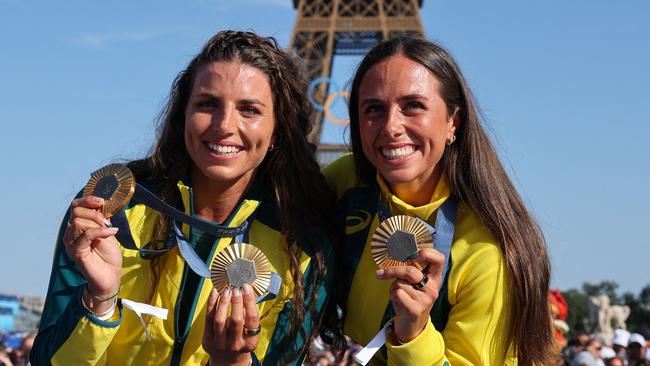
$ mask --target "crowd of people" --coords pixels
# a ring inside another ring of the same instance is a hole
[[[29,359],[36,333],[26,333],[23,335],[18,337],[14,336],[7,336],[1,338],[0,345],[0,366],[26,366],[30,365]]]
[[[562,351],[562,364],[566,366],[650,366],[650,336],[637,333],[631,333],[626,330],[620,329],[616,329],[612,340],[606,340],[601,337],[585,333],[581,333],[575,338],[569,341]]]

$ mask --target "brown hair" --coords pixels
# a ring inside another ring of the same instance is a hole
[[[274,38],[262,37],[250,32],[222,31],[215,35],[206,43],[201,51],[177,77],[173,83],[167,104],[160,114],[157,139],[149,157],[130,164],[137,179],[144,179],[156,183],[162,199],[171,204],[178,204],[176,182],[189,175],[192,162],[184,144],[185,111],[192,89],[195,76],[203,66],[220,61],[236,61],[258,68],[268,76],[273,99],[274,115],[276,120],[274,149],[268,153],[257,169],[256,176],[270,192],[270,196],[276,199],[286,252],[290,259],[290,270],[294,283],[289,333],[285,336],[293,344],[299,334],[304,342],[302,348],[293,353],[285,354],[285,360],[295,359],[309,344],[315,332],[306,335],[302,323],[310,319],[316,330],[320,320],[316,315],[315,309],[317,286],[325,277],[325,263],[321,249],[323,233],[335,232],[334,224],[333,197],[319,169],[314,157],[315,148],[306,138],[311,128],[309,117],[311,113],[311,105],[307,97],[307,85],[302,72],[293,57],[279,48]],[[307,295],[302,283],[303,276],[299,260],[300,252],[298,240],[311,245],[313,269],[307,280],[312,291]],[[157,237],[164,238],[164,223],[161,219],[157,226]],[[305,308],[305,296],[309,298],[309,309]]]
[[[502,166],[496,152],[482,126],[482,116],[469,88],[458,66],[449,53],[439,46],[422,38],[407,36],[389,40],[374,47],[360,63],[353,80],[349,101],[351,141],[358,176],[361,181],[371,184],[375,181],[376,170],[363,154],[360,137],[358,108],[360,84],[369,68],[388,57],[402,55],[427,67],[440,83],[440,93],[450,114],[459,109],[460,125],[456,132],[456,142],[447,146],[440,162],[447,177],[452,192],[476,212],[481,221],[496,238],[504,256],[511,284],[510,292],[512,321],[507,331],[514,346],[520,365],[547,364],[552,361],[555,347],[551,331],[551,320],[547,297],[550,267],[542,232],[528,211]]]

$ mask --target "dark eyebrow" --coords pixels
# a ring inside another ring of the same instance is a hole
[[[266,105],[259,100],[254,98],[250,99],[243,99],[238,101],[238,104],[243,105],[249,105],[258,104],[262,106],[262,107],[266,107]],[[202,92],[196,95],[197,98],[206,98],[212,100],[221,100],[221,98],[208,92]]]
[[[420,94],[411,94],[407,95],[399,97],[399,100],[402,101],[415,100],[413,99],[429,100],[427,99],[429,98],[424,95]]]
[[[382,103],[382,101],[380,99],[372,97],[364,99],[361,103],[361,106],[368,105],[366,104],[378,103]]]
[[[257,104],[261,105],[262,107],[266,107],[266,105],[259,100],[254,98],[252,99],[243,99],[238,101],[238,104],[248,105]]]
[[[219,100],[220,98],[214,95],[207,92],[203,92],[196,95],[196,97],[202,98],[206,98],[215,100]]]

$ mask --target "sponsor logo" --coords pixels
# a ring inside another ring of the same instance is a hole
[[[370,223],[372,218],[371,214],[367,211],[363,210],[355,210],[353,214],[346,217],[346,235],[351,235],[359,232],[365,229]]]

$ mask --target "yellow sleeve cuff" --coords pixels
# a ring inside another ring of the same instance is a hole
[[[436,330],[430,320],[429,320],[423,331],[415,338],[409,342],[400,345],[393,341],[395,338],[393,334],[386,343],[388,361],[388,365],[400,366],[419,365],[433,365],[437,366],[444,365],[446,360],[445,353],[445,343],[441,333]]]

